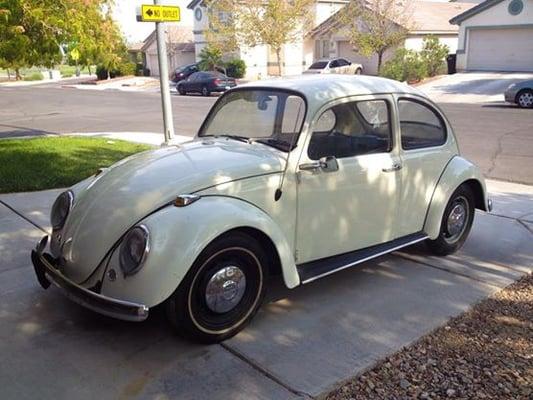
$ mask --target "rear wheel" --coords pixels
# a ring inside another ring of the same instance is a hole
[[[203,86],[201,92],[203,96],[210,96],[211,93],[210,92],[208,88],[206,87],[208,86]]]
[[[256,240],[246,234],[234,232],[217,239],[202,252],[178,288],[166,304],[168,318],[180,334],[192,340],[207,343],[215,343],[226,339],[241,331],[256,313],[264,297],[267,260],[265,252]]]
[[[360,75],[362,74],[362,70],[361,68],[357,68],[355,72],[356,75]]]
[[[470,188],[466,185],[461,185],[452,195],[446,207],[441,223],[440,235],[434,240],[428,240],[427,244],[430,250],[437,255],[444,256],[455,252],[460,249],[466,240],[471,228],[473,222],[475,209],[474,206],[474,196]]]
[[[522,90],[522,91],[518,93],[516,100],[517,104],[522,108],[533,108],[533,91],[531,90]]]

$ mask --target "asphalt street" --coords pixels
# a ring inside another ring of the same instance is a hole
[[[0,88],[0,137],[87,132],[115,131],[120,132],[162,132],[161,104],[159,94],[112,91],[95,91],[47,86]],[[487,104],[444,103],[440,104],[454,127],[463,154],[480,166],[487,177],[533,185],[533,111],[520,109],[514,106],[495,102]],[[205,116],[217,97],[183,96],[172,94],[174,120],[176,135],[194,136]]]

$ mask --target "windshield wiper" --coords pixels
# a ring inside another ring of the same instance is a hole
[[[273,138],[259,138],[257,139],[253,139],[253,142],[257,142],[277,148],[285,151],[289,151],[292,150],[291,145],[290,143],[284,140],[277,139]]]
[[[248,143],[250,143],[250,138],[242,136],[229,134],[222,134],[218,135],[214,135],[215,138],[224,137],[240,141]]]

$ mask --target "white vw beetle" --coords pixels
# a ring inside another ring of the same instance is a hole
[[[99,313],[126,320],[144,321],[152,307],[163,304],[173,325],[189,337],[205,342],[216,342],[236,334],[253,317],[262,301],[267,277],[280,273],[287,287],[292,288],[416,242],[426,241],[431,251],[442,256],[460,249],[470,230],[476,209],[490,211],[483,178],[478,168],[461,156],[451,126],[441,111],[423,94],[404,84],[380,78],[333,75],[254,83],[232,89],[217,100],[194,140],[184,144],[141,153],[128,158],[75,185],[57,198],[51,213],[53,232],[41,241],[31,255],[38,280],[44,288],[55,282],[71,299]]]

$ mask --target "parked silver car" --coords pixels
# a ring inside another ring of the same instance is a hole
[[[528,80],[517,83],[512,83],[506,90],[504,94],[506,102],[514,103],[523,108],[533,108],[533,80]]]
[[[339,74],[354,74],[358,75],[362,74],[363,68],[361,64],[353,63],[343,58],[336,58],[334,59],[322,59],[315,62],[309,67],[310,68],[302,73],[307,74],[326,74],[330,73]]]

